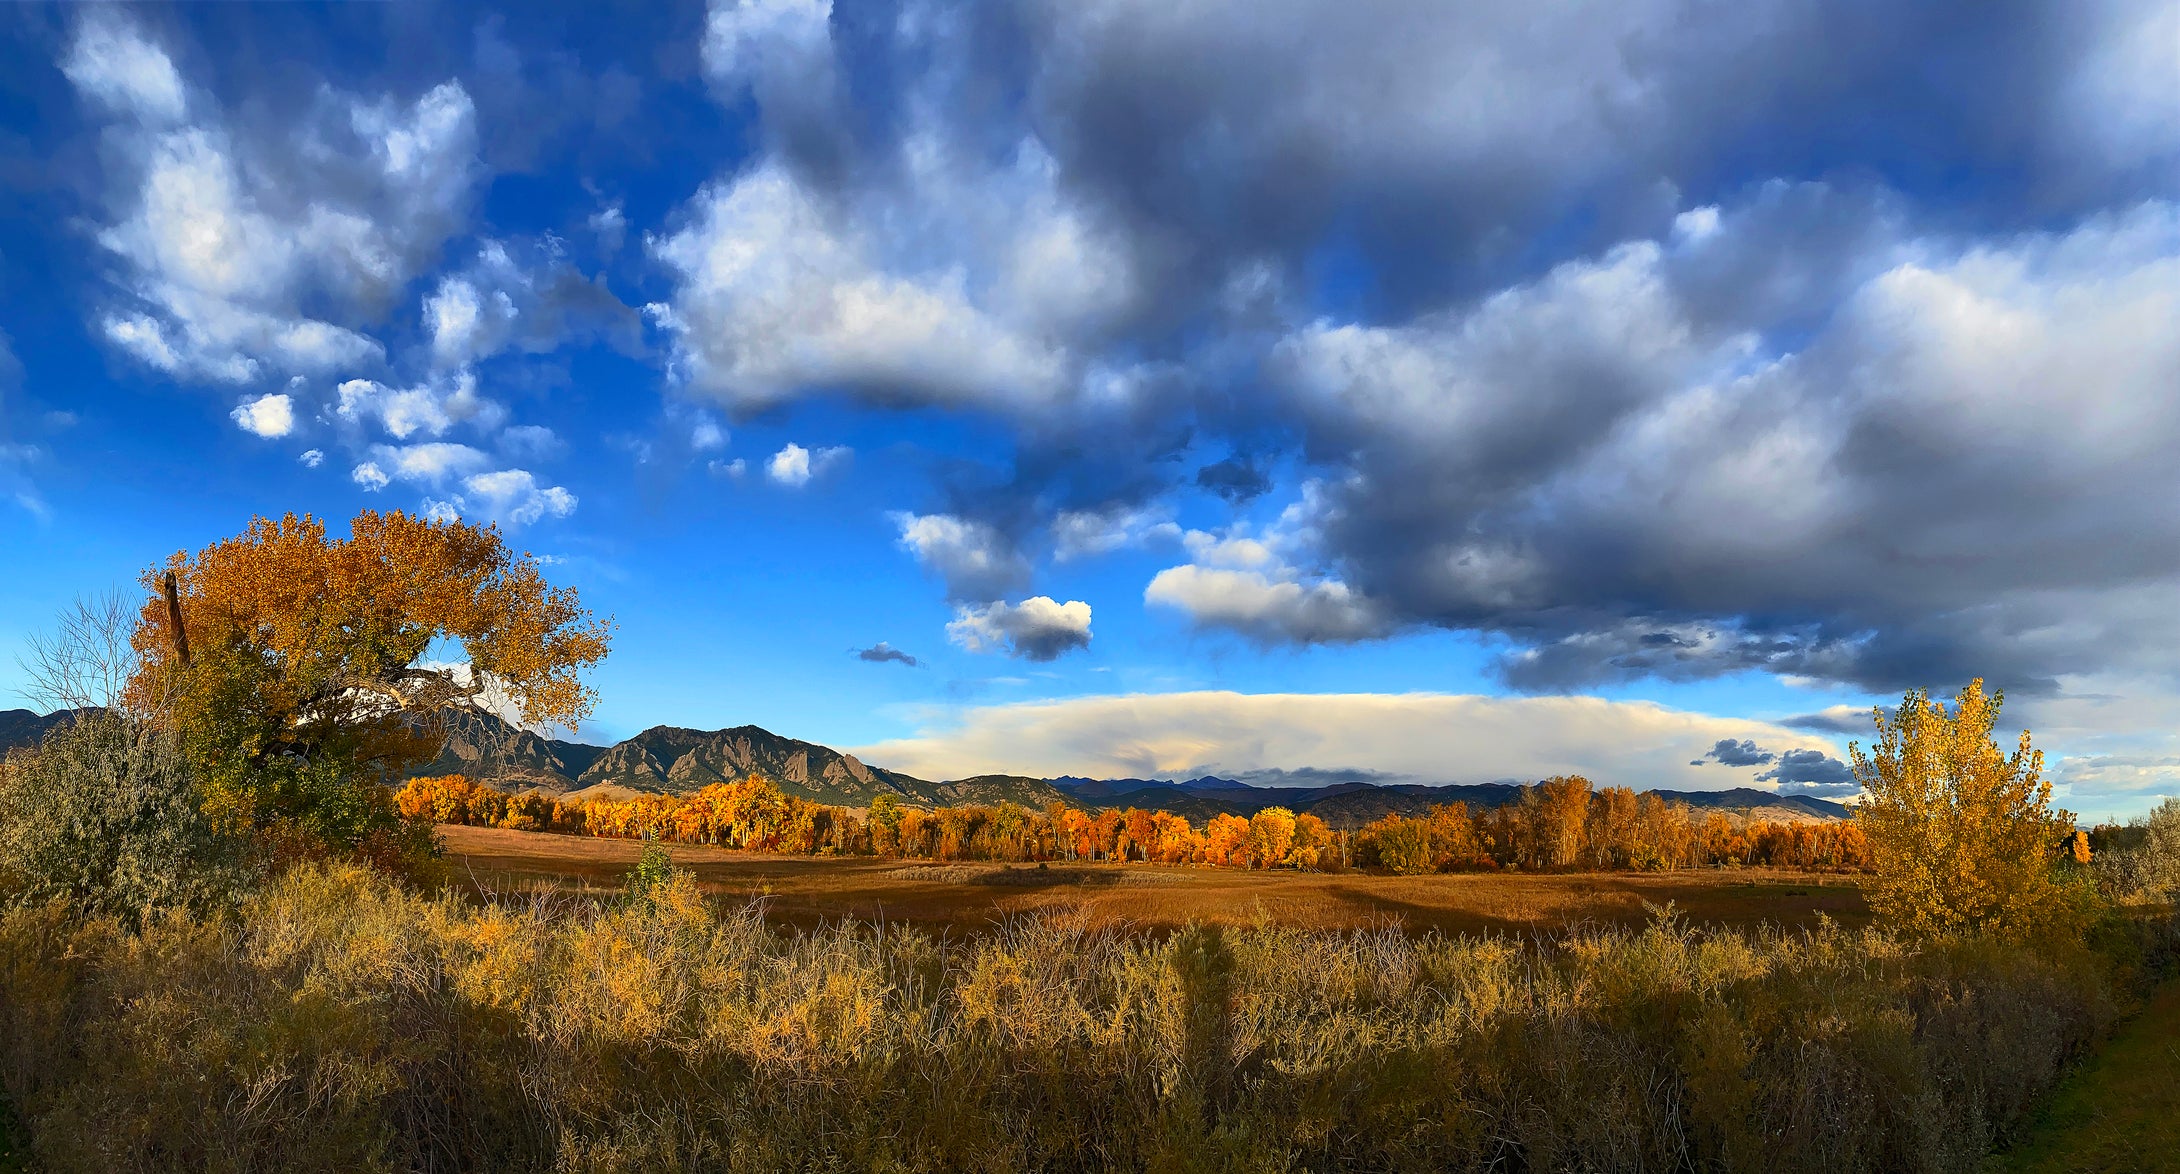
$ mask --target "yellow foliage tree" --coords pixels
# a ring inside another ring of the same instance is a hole
[[[1986,692],[1980,677],[1962,690],[1951,711],[1921,690],[1908,692],[1892,720],[1876,711],[1878,741],[1869,754],[1850,742],[1853,770],[1866,795],[1856,815],[1867,836],[1875,876],[1868,890],[1872,908],[1889,921],[1919,935],[1974,930],[2022,941],[2080,933],[2087,908],[2054,867],[2059,849],[2073,829],[2071,814],[2050,808],[2051,786],[2042,776],[2042,756],[2024,730],[2012,755],[2005,755],[1992,736],[2003,702],[2002,692]]]
[[[444,706],[473,703],[491,689],[518,707],[524,721],[573,723],[589,713],[593,697],[577,674],[606,655],[609,627],[583,610],[573,590],[545,584],[534,559],[509,551],[495,528],[366,511],[355,518],[348,539],[329,537],[323,523],[307,515],[255,520],[246,532],[146,571],[144,584],[153,591],[132,639],[141,664],[130,690],[138,709],[161,712],[176,728],[205,788],[208,811],[307,851],[364,849],[394,821],[383,785],[437,754],[442,739],[431,718]],[[467,667],[457,670],[424,662],[439,642],[458,644]]]

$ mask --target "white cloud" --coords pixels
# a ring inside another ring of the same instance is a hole
[[[674,302],[650,308],[654,319],[676,339],[675,370],[691,387],[748,407],[778,402],[815,387],[848,386],[880,396],[953,403],[1045,399],[1059,391],[1066,377],[1064,356],[1037,340],[1015,333],[973,305],[963,272],[952,269],[920,274],[890,272],[872,256],[873,245],[786,171],[767,166],[699,194],[689,226],[652,244],[657,256],[678,278]]]
[[[391,438],[404,441],[415,435],[442,436],[459,423],[473,423],[486,430],[497,426],[506,415],[504,407],[478,393],[474,373],[465,369],[448,376],[439,376],[413,387],[396,389],[366,378],[343,381],[336,389],[335,414],[343,421],[359,425],[374,422]]]
[[[450,478],[469,476],[482,471],[490,462],[485,453],[466,445],[446,442],[432,442],[400,446],[376,445],[371,447],[372,461],[369,466],[383,478],[387,477],[408,482],[437,486]]]
[[[272,393],[245,401],[230,413],[231,419],[244,430],[264,438],[276,438],[288,435],[294,429],[294,413],[292,397],[284,393]]]
[[[64,75],[81,91],[119,113],[130,115],[150,125],[165,125],[183,120],[188,101],[182,80],[164,51],[124,20],[94,11],[82,24],[61,67]]]
[[[551,428],[540,425],[521,425],[506,428],[500,433],[498,445],[502,452],[522,459],[541,460],[557,453],[565,446]]]
[[[357,464],[352,470],[351,479],[369,493],[384,489],[390,482],[390,477],[374,462],[367,461]]]
[[[347,99],[329,91],[297,118],[288,136],[245,137],[230,132],[216,110],[186,85],[165,53],[120,15],[100,9],[82,19],[62,68],[82,93],[133,122],[112,132],[111,220],[97,232],[98,243],[121,263],[120,296],[98,315],[106,339],[159,370],[185,379],[243,383],[269,371],[325,372],[380,361],[384,348],[355,327],[374,318],[383,298],[413,275],[452,229],[475,170],[473,112],[466,93],[455,83],[440,85],[412,104]]]
[[[572,514],[578,503],[576,496],[560,486],[540,486],[531,472],[519,468],[469,476],[462,482],[466,494],[458,500],[466,508],[474,508],[495,518],[516,525],[532,524],[547,516],[563,518]]]
[[[1041,662],[1053,660],[1069,650],[1089,647],[1092,613],[1089,604],[1079,601],[1060,603],[1048,597],[1034,596],[1012,605],[1002,601],[957,606],[955,619],[946,626],[950,641],[970,652],[1006,651],[1010,655]]]
[[[323,463],[324,453],[317,449],[309,449],[298,456],[299,462],[307,468],[316,469]]]
[[[899,512],[891,516],[902,533],[898,545],[914,554],[922,565],[944,578],[951,596],[957,599],[990,599],[1027,583],[1030,569],[1027,561],[995,527],[981,521],[943,514],[923,515]]]
[[[973,708],[945,727],[855,750],[864,760],[932,778],[959,778],[980,773],[1079,774],[1095,777],[1168,777],[1305,769],[1376,772],[1396,780],[1429,783],[1531,781],[1559,774],[1582,774],[1600,784],[1699,790],[1755,785],[1753,771],[1689,765],[1723,739],[1749,739],[1771,750],[1814,749],[1837,754],[1833,744],[1776,725],[1593,697],[1499,697],[1435,694],[1248,694],[1209,691],[1098,697]]]
[[[1348,643],[1387,635],[1393,628],[1376,607],[1338,580],[1305,581],[1273,577],[1261,571],[1185,565],[1160,571],[1143,593],[1146,603],[1178,609],[1186,613],[1196,627],[1232,630],[1264,644]]]
[[[783,81],[797,77],[813,82],[813,74],[830,74],[831,55],[828,24],[831,11],[831,0],[714,0],[709,10],[701,52],[706,74],[728,89],[751,85],[767,73]]]
[[[1154,507],[1117,506],[1103,511],[1064,511],[1056,516],[1052,526],[1055,560],[1062,562],[1099,555],[1155,541],[1171,542],[1182,539],[1182,531],[1164,510]]]
[[[798,489],[848,457],[850,450],[840,446],[831,446],[812,451],[790,441],[767,462],[766,471],[768,478],[776,483]]]

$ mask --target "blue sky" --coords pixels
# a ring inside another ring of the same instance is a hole
[[[1843,746],[1871,704],[1988,676],[2050,751],[2062,801],[2097,817],[2179,793],[2180,491],[2180,18],[2169,3],[1738,5],[1136,4],[830,5],[821,0],[749,0],[600,15],[578,6],[13,6],[0,24],[0,562],[0,688],[22,686],[12,653],[65,602],[278,511],[421,510],[493,522],[620,625],[589,737],[752,722],[926,774],[1280,772],[1471,782],[1582,770],[1605,782],[1840,793]]]

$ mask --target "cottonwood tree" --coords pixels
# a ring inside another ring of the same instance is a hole
[[[172,558],[144,575],[154,597],[144,606],[132,638],[138,664],[129,696],[164,698],[163,711],[199,780],[209,814],[305,853],[386,851],[398,823],[383,786],[438,754],[445,735],[433,717],[445,707],[495,701],[512,707],[524,722],[574,724],[591,711],[594,698],[578,674],[607,653],[610,625],[585,612],[573,589],[548,586],[533,558],[510,551],[495,528],[366,511],[354,518],[348,538],[329,537],[323,523],[309,515],[255,520],[244,534]],[[431,665],[425,658],[443,642],[459,646],[464,665]]]
[[[1878,740],[1869,753],[1850,742],[1851,766],[1866,795],[1855,814],[1867,835],[1875,875],[1867,890],[1872,907],[1886,919],[1919,935],[1974,930],[2021,941],[2080,932],[2087,911],[2080,892],[2054,866],[2074,827],[2071,814],[2051,808],[2051,784],[2042,775],[2043,757],[2024,730],[2012,755],[2003,752],[1992,736],[2003,702],[2002,692],[1987,692],[1980,677],[1961,691],[1951,710],[1921,690],[1908,692],[1894,718],[1875,711]]]

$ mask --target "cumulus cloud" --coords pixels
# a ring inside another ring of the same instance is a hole
[[[183,120],[189,100],[180,75],[164,52],[124,21],[103,12],[86,17],[62,64],[62,72],[79,90],[114,111],[158,126]]]
[[[1770,764],[1779,757],[1776,753],[1761,748],[1751,740],[1722,739],[1703,755],[1691,761],[1690,765],[1699,766],[1707,762],[1715,762],[1722,766],[1733,767],[1756,766]]]
[[[1146,603],[1181,610],[1196,627],[1234,631],[1266,644],[1346,643],[1387,635],[1391,627],[1376,608],[1341,582],[1330,580],[1304,581],[1274,577],[1264,572],[1190,565],[1165,569],[1156,575],[1143,593]]]
[[[573,513],[578,503],[577,497],[561,486],[541,486],[531,472],[520,469],[508,469],[472,475],[463,479],[464,494],[455,503],[461,510],[478,512],[513,525],[529,525],[545,517],[564,518]]]
[[[799,488],[848,458],[851,450],[840,446],[825,447],[812,451],[790,441],[766,463],[766,476],[775,483],[792,488]]]
[[[1184,533],[1161,508],[1117,505],[1103,510],[1064,511],[1055,516],[1052,525],[1055,560],[1064,562],[1155,542],[1178,542]]]
[[[230,418],[244,430],[264,438],[286,437],[294,428],[293,402],[289,394],[273,393],[247,400],[230,412]]]
[[[1046,663],[1069,651],[1088,647],[1091,639],[1091,607],[1079,600],[1060,603],[1046,596],[1034,596],[1013,605],[1002,601],[957,606],[955,619],[946,626],[950,641],[970,652],[1006,651],[1009,655]]]
[[[1826,796],[1850,795],[1861,791],[1850,766],[1845,762],[1823,751],[1814,749],[1786,750],[1779,754],[1776,765],[1771,769],[1756,775],[1757,780],[1775,782],[1782,792]]]
[[[1522,646],[1504,666],[1515,684],[1545,690],[1640,676],[1692,678],[1753,669],[1887,689],[1983,674],[2032,690],[2129,652],[2139,614],[2138,575],[2180,576],[2180,563],[2142,559],[2122,534],[2170,527],[2139,508],[2149,485],[2180,487],[2145,437],[2180,439],[2180,417],[2154,389],[2180,381],[2180,344],[2150,324],[2180,314],[2180,208],[2154,203],[2059,234],[2038,233],[1967,248],[1926,240],[1895,242],[1869,273],[1841,273],[1843,300],[1825,328],[1796,350],[1772,351],[1702,289],[1715,258],[1690,254],[1742,246],[1733,212],[1702,243],[1625,245],[1453,314],[1394,328],[1316,325],[1288,337],[1275,352],[1276,380],[1326,441],[1349,454],[1358,475],[1327,482],[1318,535],[1360,592],[1404,620],[1499,632]]]
[[[392,481],[376,462],[366,461],[353,466],[350,478],[367,492],[375,492],[386,487]]]
[[[1009,540],[988,523],[946,514],[921,515],[899,511],[891,516],[900,531],[899,547],[914,554],[923,566],[944,578],[950,598],[989,600],[1027,584],[1030,565]]]
[[[81,93],[124,121],[113,128],[109,201],[112,217],[95,238],[117,263],[118,290],[100,315],[99,331],[108,341],[152,367],[185,379],[247,383],[270,371],[325,373],[382,359],[383,346],[356,328],[426,262],[462,213],[475,170],[474,111],[460,83],[444,82],[411,101],[357,98],[326,91],[284,137],[233,132],[207,97],[189,88],[162,48],[122,15],[93,9],[79,24],[62,68]]]
[[[697,198],[689,226],[654,243],[655,254],[678,279],[674,301],[648,307],[654,320],[676,341],[674,371],[690,388],[747,408],[772,403],[822,387],[849,387],[878,399],[961,404],[1047,399],[1064,389],[1067,358],[1041,339],[1013,330],[980,307],[960,270],[923,273],[889,268],[865,233],[887,221],[855,216],[808,189],[791,173],[769,165],[709,188]]]
[[[440,437],[462,422],[489,429],[505,418],[505,408],[478,393],[474,374],[464,369],[449,376],[431,379],[407,388],[394,388],[369,379],[349,379],[336,386],[333,411],[338,419],[356,425],[373,424],[394,440],[406,440],[413,436]]]
[[[299,455],[298,460],[304,467],[314,469],[319,467],[324,462],[324,453],[317,449],[310,449]]]
[[[1260,694],[1188,692],[1097,697],[972,708],[913,737],[857,748],[859,758],[929,777],[962,777],[979,773],[1166,778],[1312,768],[1370,772],[1378,781],[1432,783],[1531,781],[1559,774],[1582,774],[1602,784],[1712,791],[1747,781],[1687,764],[1722,739],[1810,750],[1826,749],[1808,736],[1770,724],[1593,697],[1499,697],[1435,694]]]
[[[486,454],[467,445],[447,442],[431,442],[398,446],[374,445],[370,450],[373,460],[366,466],[359,466],[358,479],[362,481],[361,468],[367,467],[373,470],[382,485],[389,478],[437,488],[451,478],[459,478],[483,471],[491,462]]]
[[[555,237],[538,242],[486,240],[466,267],[440,278],[434,290],[423,298],[421,317],[429,334],[432,363],[443,371],[462,368],[502,352],[541,353],[594,340],[605,342],[628,354],[640,353],[641,315],[612,293],[601,276],[587,277],[571,263]]]
[[[918,666],[919,661],[913,656],[893,647],[885,641],[881,641],[870,647],[852,650],[859,660],[871,663],[898,663],[913,667]]]

